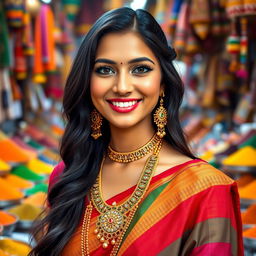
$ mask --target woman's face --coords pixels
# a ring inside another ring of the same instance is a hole
[[[109,121],[110,125],[119,128],[128,128],[144,123],[148,125],[151,120],[151,114],[158,101],[160,95],[162,91],[161,80],[161,69],[157,59],[149,47],[147,46],[136,32],[126,32],[124,33],[112,33],[108,34],[101,39],[96,54],[95,63],[91,79],[91,95],[92,101],[97,110],[101,113],[103,117]]]

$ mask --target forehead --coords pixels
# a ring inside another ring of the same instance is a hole
[[[107,58],[118,61],[124,61],[140,57],[148,57],[157,62],[157,60],[154,54],[151,49],[147,46],[139,34],[135,32],[124,32],[120,33],[111,33],[103,36],[99,43],[96,53],[96,58],[103,58],[101,57]]]

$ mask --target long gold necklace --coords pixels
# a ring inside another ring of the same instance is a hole
[[[138,149],[134,151],[126,152],[118,152],[112,149],[110,145],[108,146],[108,150],[107,152],[110,159],[116,162],[123,163],[127,163],[132,162],[138,160],[142,158],[147,154],[153,151],[153,150],[159,142],[161,139],[156,133],[150,140],[149,142]]]
[[[106,204],[103,198],[101,188],[101,176],[103,164],[105,157],[102,161],[100,171],[97,179],[91,190],[91,200],[88,206],[87,206],[82,225],[81,240],[81,244],[82,256],[89,256],[89,240],[88,236],[91,216],[93,205],[100,214],[97,218],[96,227],[94,233],[102,244],[102,248],[107,248],[111,244],[113,247],[110,255],[113,256],[117,255],[120,246],[124,235],[129,226],[138,207],[139,202],[142,200],[153,176],[158,162],[158,157],[162,144],[162,140],[160,139],[158,144],[155,146],[153,154],[147,160],[135,189],[131,196],[124,202],[117,206],[115,202],[111,205]]]

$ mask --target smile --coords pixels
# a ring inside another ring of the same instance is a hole
[[[110,99],[112,100],[107,100],[107,101],[112,109],[117,112],[122,113],[126,113],[131,111],[135,109],[136,109],[139,104],[141,100],[142,99]]]

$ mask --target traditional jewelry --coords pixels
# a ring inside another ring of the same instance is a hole
[[[95,140],[99,138],[99,137],[103,135],[102,134],[100,129],[102,125],[102,121],[103,119],[100,113],[95,109],[91,112],[90,116],[91,122],[91,127],[92,131],[91,135]]]
[[[88,206],[87,206],[82,225],[81,244],[82,256],[89,256],[89,240],[88,236],[91,216],[93,205],[100,214],[97,218],[96,227],[94,233],[102,244],[102,248],[107,248],[111,244],[113,247],[110,254],[112,256],[116,256],[124,236],[135,214],[139,204],[146,192],[152,178],[158,162],[158,157],[162,144],[162,140],[157,144],[154,148],[153,154],[147,160],[136,187],[133,193],[126,201],[119,205],[114,202],[112,205],[108,205],[103,198],[101,188],[101,174],[105,157],[103,158],[99,174],[90,192],[91,200]]]
[[[156,133],[150,140],[149,142],[138,149],[134,151],[126,152],[118,152],[112,149],[110,145],[108,147],[107,153],[109,158],[114,161],[116,162],[123,163],[127,163],[132,162],[138,160],[142,158],[149,153],[153,151],[154,147],[158,144],[161,139]]]
[[[81,248],[82,256],[90,256],[89,245],[89,239],[88,235],[89,233],[90,221],[93,208],[91,201],[90,202],[88,206],[87,206],[82,225],[81,240]],[[123,231],[117,239],[116,241],[112,240],[111,243],[113,246],[110,256],[116,256],[120,247],[121,244],[124,236],[135,214],[138,207],[138,205],[136,205],[129,213],[126,224],[124,227]],[[105,245],[103,242],[103,248],[107,248],[109,244],[105,242]]]
[[[161,95],[160,104],[160,105],[156,110],[154,114],[154,121],[157,126],[157,135],[161,138],[162,138],[166,135],[165,128],[165,127],[167,123],[167,111],[164,107],[163,105],[163,101],[164,93],[162,97]]]
[[[81,248],[82,256],[89,255],[89,240],[88,242],[89,227],[91,216],[93,208],[91,201],[90,201],[86,208],[85,214],[83,219],[81,235]]]

